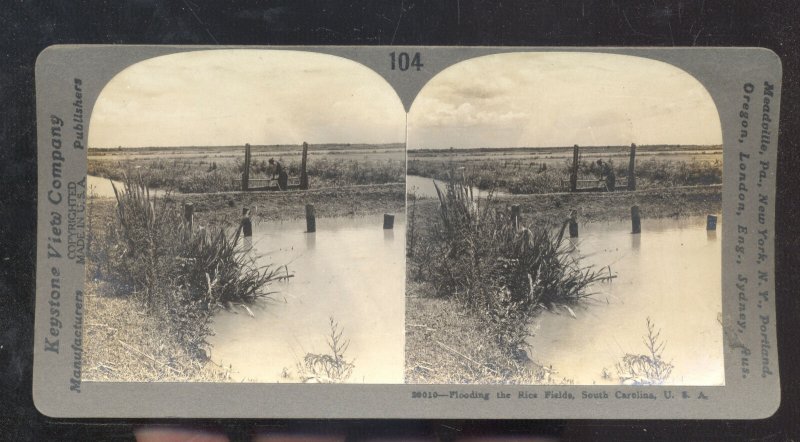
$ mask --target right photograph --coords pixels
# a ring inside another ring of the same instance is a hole
[[[408,114],[407,147],[406,317],[405,382],[411,384],[679,385],[716,386],[725,384],[721,290],[722,133],[718,111],[708,91],[690,73],[658,60],[617,54],[566,52],[518,52],[477,57],[451,66],[432,78],[417,96]]]

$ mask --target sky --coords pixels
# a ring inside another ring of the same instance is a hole
[[[544,147],[581,145],[585,146],[671,144],[722,145],[721,127],[716,107],[706,89],[689,74],[668,64],[644,58],[611,54],[557,53],[517,53],[490,55],[465,61],[445,69],[426,84],[413,103],[408,116],[408,148]]]
[[[101,92],[92,113],[89,132],[89,147],[206,146],[256,144],[345,143],[403,143],[406,135],[406,116],[402,103],[392,88],[378,74],[358,63],[334,56],[297,51],[259,50],[213,50],[181,53],[152,58],[129,67],[114,77]]]

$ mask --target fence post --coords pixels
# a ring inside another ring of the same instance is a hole
[[[570,214],[569,226],[569,230],[570,238],[577,238],[579,235],[577,220],[577,210],[572,210]]]
[[[193,230],[193,219],[194,205],[190,202],[186,202],[184,206],[184,222],[190,236]]]
[[[628,175],[627,188],[630,192],[636,190],[635,165],[636,146],[634,143],[631,144],[628,171]]]
[[[244,168],[242,175],[242,191],[247,191],[249,187],[249,177],[251,158],[251,147],[249,143],[245,145],[245,149]]]
[[[303,141],[302,159],[301,164],[300,185],[300,189],[304,190],[308,189],[308,178],[306,169],[307,167],[307,161],[308,143]]]
[[[716,230],[717,220],[717,216],[715,215],[708,215],[707,218],[707,230],[710,231],[714,231]]]
[[[384,214],[383,227],[383,229],[393,229],[394,219],[394,215],[392,214]]]
[[[641,223],[640,219],[639,206],[635,205],[631,207],[632,234],[637,234],[641,233]]]
[[[577,190],[578,166],[579,146],[575,143],[573,150],[573,162],[572,169],[570,177],[570,192],[576,192]]]
[[[242,210],[242,217],[241,224],[242,232],[244,237],[252,237],[252,222],[249,215],[249,209],[245,207]]]
[[[316,228],[315,219],[315,207],[311,204],[305,205],[307,229],[307,233],[311,233],[315,232]]]
[[[511,216],[512,224],[515,230],[519,230],[519,226],[520,226],[519,220],[521,212],[521,209],[519,205],[512,205],[511,208]]]

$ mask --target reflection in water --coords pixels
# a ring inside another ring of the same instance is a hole
[[[721,310],[721,244],[706,233],[705,219],[691,218],[679,220],[642,220],[642,234],[631,235],[629,222],[588,224],[581,226],[581,236],[576,243],[585,265],[594,265],[596,270],[607,265],[616,276],[612,281],[594,284],[594,301],[575,311],[577,318],[545,312],[539,317],[533,331],[535,335],[530,341],[537,360],[546,364],[552,364],[560,376],[573,379],[577,384],[614,383],[616,379],[602,379],[603,370],[616,374],[615,365],[625,353],[641,354],[647,352],[641,338],[647,333],[646,318],[650,317],[666,342],[665,359],[675,366],[667,383],[682,385],[724,385],[724,369],[721,324],[716,320]]]
[[[387,242],[392,242],[394,239],[394,230],[392,229],[385,229],[384,232],[384,241]]]
[[[316,241],[316,235],[315,231],[310,233],[306,232],[305,237],[306,248],[308,251],[312,251],[315,249]]]
[[[288,264],[289,271],[295,276],[287,282],[275,284],[270,288],[277,291],[272,300],[259,302],[251,308],[256,317],[252,318],[241,310],[218,312],[214,318],[215,335],[210,338],[213,360],[225,366],[232,365],[235,380],[249,380],[263,382],[297,382],[296,377],[287,378],[282,376],[283,369],[296,376],[296,365],[308,353],[328,353],[326,338],[330,334],[329,316],[336,320],[350,344],[345,356],[348,360],[354,360],[355,368],[348,382],[383,383],[402,383],[404,356],[404,251],[405,221],[403,215],[396,215],[393,232],[382,229],[382,216],[359,218],[317,218],[317,233],[305,233],[305,220],[277,223],[254,224],[253,251],[260,263]]]

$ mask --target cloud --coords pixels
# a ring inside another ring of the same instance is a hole
[[[424,87],[412,105],[408,118],[408,142],[410,148],[541,146],[560,146],[576,144],[608,145],[636,143],[645,144],[721,144],[721,129],[716,108],[709,94],[698,81],[685,72],[668,64],[640,57],[592,53],[540,53],[529,52],[490,55],[462,62],[442,71]]]
[[[394,90],[378,74],[353,61],[329,55],[298,51],[236,49],[186,52],[153,58],[132,66],[117,75],[102,92],[94,108],[89,131],[90,147],[265,144],[347,142],[387,143],[404,141],[407,133],[410,148],[517,146],[640,144],[721,144],[721,131],[718,113],[707,91],[689,74],[668,64],[639,57],[592,53],[536,52],[499,54],[472,59],[443,70],[422,89],[407,116]]]
[[[115,147],[260,144],[297,144],[303,141],[314,143],[382,143],[405,141],[405,114],[402,104],[393,89],[376,73],[356,62],[329,55],[298,51],[260,50],[212,50],[180,53],[149,59],[129,67],[110,81],[102,91],[94,108],[90,124],[89,145],[97,147]]]
[[[529,116],[527,113],[510,110],[483,110],[486,108],[479,105],[475,105],[470,102],[455,103],[449,102],[443,102],[432,98],[425,106],[432,110],[420,116],[418,121],[428,127],[456,127],[460,128],[490,125],[501,127],[519,124],[527,120]]]

